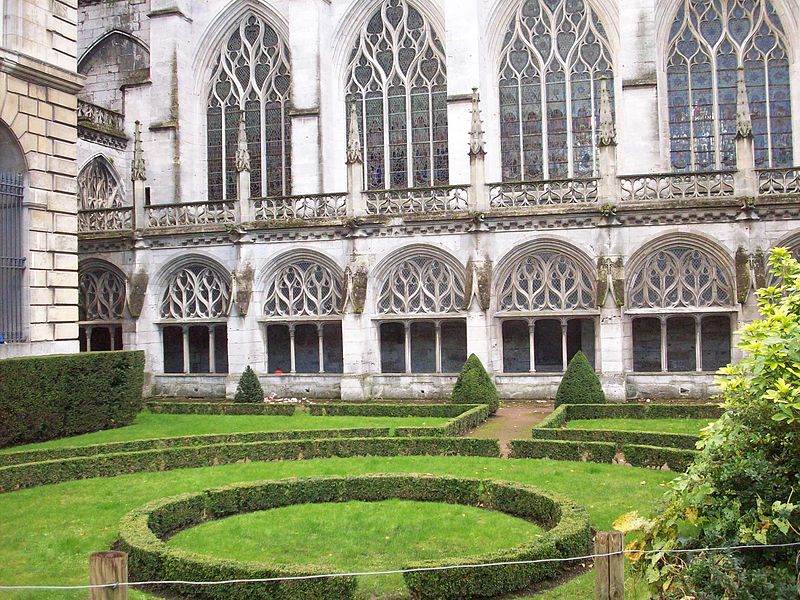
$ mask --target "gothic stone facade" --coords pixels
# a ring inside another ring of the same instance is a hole
[[[79,98],[79,176],[80,336],[82,349],[145,348],[150,394],[231,394],[246,364],[257,370],[267,390],[282,394],[345,399],[446,397],[468,352],[481,357],[507,399],[552,396],[568,359],[581,349],[595,365],[609,397],[708,397],[716,368],[735,358],[736,328],[757,316],[754,290],[768,280],[764,259],[770,248],[800,243],[800,171],[793,166],[800,141],[798,0],[367,0],[146,0],[119,2],[80,0],[77,70],[87,79]]]
[[[0,4],[0,337],[0,358],[19,355],[76,352],[78,348],[78,255],[76,183],[77,135],[77,92],[83,85],[77,71],[77,8],[74,0],[8,0]]]

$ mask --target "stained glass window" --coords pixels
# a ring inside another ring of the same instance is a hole
[[[290,120],[288,114],[290,91],[290,69],[288,48],[272,27],[258,16],[249,13],[230,35],[220,53],[213,71],[207,109],[208,194],[210,199],[234,198],[236,194],[235,156],[240,118],[244,116],[251,162],[251,197],[287,195],[291,193],[290,168],[291,145],[290,138]]]
[[[596,141],[599,118],[600,77],[609,78],[609,91],[613,91],[612,64],[607,36],[597,16],[584,0],[526,0],[520,4],[508,28],[501,53],[499,91],[502,163],[503,181],[511,181],[584,177],[594,176],[597,166]]]
[[[446,72],[444,48],[436,33],[417,10],[404,0],[385,0],[364,27],[351,54],[348,69],[347,99],[356,101],[362,147],[364,151],[366,185],[368,189],[399,188],[448,184],[447,111]]]
[[[761,168],[789,166],[793,163],[788,53],[785,32],[772,4],[765,0],[683,0],[672,26],[666,67],[672,168],[677,171],[735,168],[736,98],[737,68],[743,65],[753,124],[756,166]]]

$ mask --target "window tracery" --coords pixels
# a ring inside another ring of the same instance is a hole
[[[226,317],[231,298],[230,285],[217,271],[209,267],[201,265],[191,265],[182,268],[172,275],[162,298],[160,309],[160,318],[181,320],[188,319],[209,319]]]
[[[226,40],[213,69],[207,111],[208,192],[210,200],[234,198],[236,194],[236,168],[235,159],[240,117],[243,113],[251,163],[251,197],[288,195],[291,191],[290,172],[291,150],[289,108],[291,76],[288,48],[272,26],[258,16],[249,13]]]
[[[636,272],[631,281],[629,307],[634,308],[679,308],[724,307],[733,305],[734,294],[732,283],[725,271],[715,260],[704,251],[684,246],[672,246],[658,251],[648,258]]]
[[[499,74],[502,168],[504,181],[519,181],[593,176],[597,168],[596,142],[598,133],[601,76],[608,78],[609,91],[613,90],[613,70],[607,35],[595,12],[582,0],[526,0],[521,3],[508,28],[502,49]]]
[[[464,304],[465,293],[464,280],[449,265],[437,258],[422,256],[416,256],[405,260],[396,266],[385,279],[378,298],[378,311],[383,314],[404,314],[443,313],[458,312]]]
[[[341,309],[343,292],[341,280],[325,266],[309,260],[301,260],[285,266],[277,272],[267,288],[264,310],[266,315],[272,317],[321,317],[341,314]]]
[[[671,28],[666,68],[672,168],[676,170],[709,170],[735,167],[736,104],[737,68],[743,65],[752,118],[756,166],[761,168],[789,166],[793,163],[788,47],[784,29],[770,0],[683,0]]]
[[[96,268],[85,270],[80,273],[79,285],[80,291],[80,321],[117,321],[122,319],[125,301],[126,287],[125,280],[117,273],[107,268]]]
[[[404,0],[385,0],[364,27],[351,54],[348,68],[347,101],[355,100],[365,164],[366,188],[373,189],[429,186],[448,183],[446,59],[442,43],[432,27],[417,10]]]
[[[593,277],[583,269],[575,259],[558,252],[546,251],[526,255],[512,267],[502,282],[498,308],[503,311],[519,311],[526,312],[546,310],[553,311],[578,310],[590,310],[596,308]]]
[[[78,197],[82,210],[88,210],[121,207],[125,205],[124,193],[118,178],[105,159],[97,157],[92,160],[82,169],[77,178],[78,188]]]

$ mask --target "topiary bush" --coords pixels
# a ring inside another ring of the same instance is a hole
[[[499,397],[495,385],[479,359],[475,354],[470,354],[459,375],[452,392],[452,404],[484,404],[489,405],[491,414],[495,413],[499,407]]]
[[[555,406],[557,407],[563,404],[597,404],[606,402],[605,396],[599,378],[583,353],[579,350],[571,359],[556,393]]]
[[[258,403],[264,401],[264,392],[256,374],[248,364],[241,377],[233,400],[238,403]]]

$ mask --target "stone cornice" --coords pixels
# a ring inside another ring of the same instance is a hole
[[[76,94],[83,88],[85,79],[83,75],[63,69],[35,58],[6,49],[0,47],[0,72],[6,73],[16,78],[32,83],[56,89],[71,94]]]

